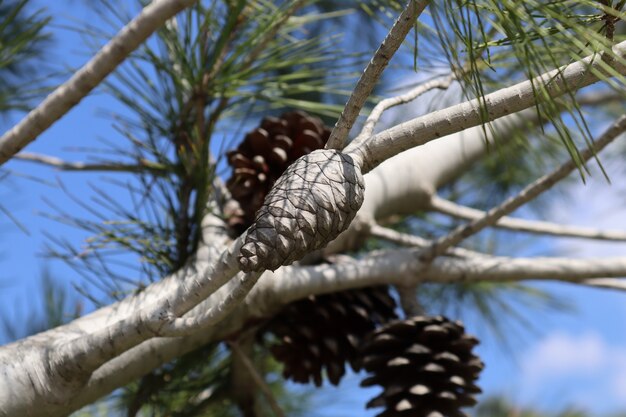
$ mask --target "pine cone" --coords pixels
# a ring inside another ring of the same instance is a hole
[[[227,186],[239,206],[229,212],[229,224],[240,234],[253,223],[257,211],[261,206],[265,197],[274,183],[282,174],[288,166],[300,157],[323,147],[330,134],[330,129],[325,126],[319,118],[297,111],[285,113],[278,118],[274,117],[265,117],[259,127],[248,133],[236,150],[228,153],[228,161],[233,169],[233,174],[227,182]]]
[[[300,158],[288,168],[276,182],[257,213],[255,221],[248,231],[238,259],[241,270],[245,272],[269,270],[273,270],[298,260],[311,251],[324,247],[348,227],[363,202],[364,190],[364,182],[359,167],[350,156],[332,149],[315,151]]]
[[[387,286],[352,290],[306,298],[290,304],[270,322],[269,329],[278,339],[278,343],[270,348],[275,358],[284,364],[283,377],[301,383],[314,382],[317,387],[321,386],[323,369],[332,384],[337,385],[344,374],[346,361],[356,372],[358,368],[358,349],[365,337],[376,327],[397,317],[394,311],[396,305],[388,290]]]
[[[381,385],[384,389],[382,393],[367,403],[367,408],[386,407],[377,417],[466,417],[460,408],[474,405],[476,401],[474,395],[481,392],[480,388],[474,384],[484,366],[480,359],[472,353],[472,348],[479,343],[477,339],[464,333],[464,326],[459,322],[452,322],[442,316],[436,317],[416,317],[405,320],[393,321],[373,332],[365,343],[362,352],[362,367],[373,375],[362,381],[361,386]]]

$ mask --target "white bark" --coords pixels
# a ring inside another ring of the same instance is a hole
[[[175,319],[159,328],[159,335],[169,337],[190,335],[207,327],[217,324],[236,308],[238,304],[242,302],[259,279],[261,273],[257,272],[241,273],[231,282],[235,285],[228,286],[228,293],[218,299],[215,305],[209,307],[205,312],[187,317]]]
[[[602,278],[597,279],[585,280],[580,283],[590,286],[600,288],[611,289],[615,290],[626,291],[626,279]]]
[[[141,13],[127,25],[100,50],[96,55],[67,81],[59,87],[34,109],[18,124],[0,138],[0,166],[28,144],[76,105],[108,75],[132,52],[171,17],[195,2],[195,0],[155,0],[143,9]]]
[[[399,232],[390,228],[386,228],[376,224],[371,224],[368,230],[369,235],[391,242],[395,243],[401,246],[420,248],[426,248],[433,244],[433,242],[415,235]],[[449,256],[462,257],[485,256],[482,253],[462,248],[450,248],[446,251],[445,255]]]

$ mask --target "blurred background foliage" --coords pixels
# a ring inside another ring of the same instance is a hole
[[[41,96],[41,90],[45,78],[41,67],[45,65],[46,49],[52,46],[50,33],[46,27],[51,21],[44,8],[38,8],[33,0],[2,0],[0,5],[0,114],[5,115],[8,111],[19,110],[27,110],[34,104],[33,100]]]

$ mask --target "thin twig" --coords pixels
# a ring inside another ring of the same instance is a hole
[[[550,222],[522,219],[504,216],[491,226],[500,228],[531,233],[567,237],[602,240],[617,241],[626,241],[626,232],[622,231],[614,231],[610,230],[606,231],[591,228],[563,225]],[[431,209],[444,214],[467,220],[476,220],[484,217],[485,213],[484,211],[458,204],[435,195],[431,199],[430,203]]]
[[[240,348],[237,342],[231,342],[228,343],[234,355],[239,359],[246,368],[251,378],[266,398],[272,410],[277,417],[285,417],[285,415],[275,398],[270,388],[266,382],[261,376],[251,361]]]
[[[22,152],[14,156],[14,159],[27,162],[37,163],[50,166],[61,170],[70,171],[96,171],[119,172],[140,172],[153,171],[157,173],[165,174],[167,170],[164,165],[143,159],[133,164],[111,163],[98,163],[74,162],[66,161],[59,158],[47,155],[32,153]]]
[[[343,149],[345,141],[365,102],[370,95],[391,58],[399,48],[418,17],[428,4],[429,0],[410,0],[367,66],[360,78],[335,126],[332,131],[326,145],[326,149]]]
[[[0,165],[7,161],[64,115],[101,82],[109,74],[133,51],[170,18],[197,0],[157,0],[152,2],[141,11],[139,15],[123,28],[88,62],[67,81],[61,85],[14,127],[0,138]]]
[[[381,101],[376,105],[368,117],[359,135],[353,140],[354,146],[367,139],[371,136],[374,129],[380,118],[385,111],[391,108],[399,105],[408,103],[416,99],[422,95],[434,89],[447,89],[455,79],[454,75],[447,76],[431,80],[417,86],[406,93],[393,97],[388,98]]]
[[[626,280],[617,278],[596,278],[592,279],[589,279],[581,281],[580,284],[583,284],[589,286],[606,289],[613,289],[622,291],[626,291]]]
[[[571,159],[553,171],[537,180],[525,188],[516,195],[506,200],[498,206],[486,212],[484,216],[465,225],[460,226],[447,235],[437,240],[428,248],[423,251],[420,257],[421,261],[429,261],[440,255],[445,253],[448,248],[455,246],[463,240],[494,224],[500,219],[547,190],[571,173],[578,165]],[[626,115],[624,115],[603,133],[593,146],[587,148],[580,153],[580,162],[584,163],[599,152],[622,133],[626,130]]]
[[[369,227],[369,235],[403,246],[409,247],[424,248],[429,247],[433,242],[418,236],[400,232],[377,224],[371,224]],[[447,249],[446,254],[447,255],[459,257],[489,256],[486,254],[462,248],[455,247]]]

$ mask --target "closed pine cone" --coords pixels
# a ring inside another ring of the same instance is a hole
[[[476,338],[465,333],[463,325],[459,322],[452,322],[442,316],[432,317],[417,316],[409,319],[393,321],[373,332],[364,344],[362,352],[362,367],[372,375],[362,382],[362,386],[380,385],[385,389],[382,393],[367,403],[367,408],[385,407],[385,410],[376,417],[466,417],[460,408],[476,404],[475,394],[482,392],[475,382],[484,366],[480,359],[472,353],[472,348],[479,342]]]

